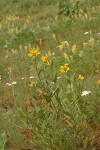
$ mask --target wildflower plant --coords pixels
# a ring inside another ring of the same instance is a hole
[[[9,0],[9,4],[5,5],[5,0],[0,10],[2,17],[0,24],[0,57],[1,55],[0,64],[0,117],[1,145],[1,149],[24,149],[63,150],[80,150],[97,149],[95,142],[95,138],[98,137],[100,122],[100,84],[99,77],[100,73],[99,68],[100,64],[99,35],[99,5],[92,7],[85,4],[85,9],[81,2],[71,2],[63,0],[57,5],[52,5],[53,2],[49,0],[36,2],[37,1],[27,0],[27,8],[25,5],[23,0],[17,3],[15,8],[21,9],[21,11],[9,10],[14,2]],[[6,8],[8,13],[14,13],[14,15],[9,15],[1,12]],[[57,14],[56,7],[59,7],[59,14]]]

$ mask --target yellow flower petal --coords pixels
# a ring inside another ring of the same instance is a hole
[[[29,87],[33,87],[35,84],[35,82],[34,81],[30,81],[29,85],[28,83]]]
[[[43,63],[49,65],[50,64],[48,55],[46,55],[42,57],[42,59]]]
[[[41,53],[37,50],[39,49],[34,49],[34,48],[30,50],[28,54],[28,56],[34,58]]]
[[[78,79],[80,80],[84,80],[85,79],[83,75],[79,74]]]
[[[97,83],[100,87],[100,80],[98,80]]]
[[[66,64],[62,66],[60,66],[60,72],[64,73],[69,71],[70,69]]]

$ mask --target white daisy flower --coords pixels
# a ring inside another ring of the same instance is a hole
[[[6,85],[9,85],[9,83],[6,83]]]
[[[8,86],[11,86],[13,84],[8,84]]]
[[[18,83],[14,81],[13,83],[12,81],[12,85],[16,84]]]
[[[28,77],[31,79],[35,77],[33,76]]]
[[[58,80],[62,77],[57,77],[57,81]]]
[[[81,96],[85,96],[91,94],[91,91],[83,91],[81,95]]]
[[[85,35],[89,33],[90,32],[86,32],[84,33]]]

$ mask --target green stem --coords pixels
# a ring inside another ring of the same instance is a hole
[[[36,57],[35,60],[35,66],[34,67],[38,76],[38,78],[41,84],[42,84],[41,78],[40,78],[37,66]]]

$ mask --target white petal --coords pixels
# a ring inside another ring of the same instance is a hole
[[[9,83],[6,83],[6,85],[9,85]]]
[[[92,92],[90,91],[83,91],[81,95],[81,96],[85,96],[90,94]]]
[[[8,86],[11,86],[13,84],[8,84]]]
[[[34,76],[30,76],[30,79],[34,78]]]
[[[83,34],[88,34],[90,32],[86,32]]]
[[[18,83],[14,81],[13,83],[12,81],[12,85],[15,84],[16,84]]]
[[[62,77],[57,77],[57,81],[58,80]]]

